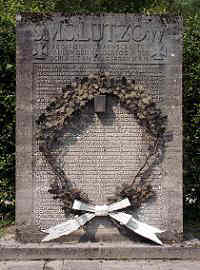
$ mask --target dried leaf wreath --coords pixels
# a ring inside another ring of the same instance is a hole
[[[117,79],[111,77],[109,73],[101,73],[97,74],[92,74],[63,88],[61,95],[56,97],[51,100],[44,113],[41,114],[37,120],[38,128],[36,137],[39,141],[39,149],[43,154],[55,175],[54,180],[50,186],[49,192],[54,195],[54,199],[58,199],[62,202],[62,206],[66,213],[75,213],[72,208],[73,202],[76,199],[86,202],[90,202],[88,196],[82,191],[73,185],[64,172],[55,161],[51,153],[51,146],[56,142],[60,135],[60,131],[72,121],[73,115],[76,111],[81,111],[87,103],[97,95],[106,94],[111,94],[118,97],[122,106],[126,108],[129,112],[133,114],[138,123],[147,133],[151,139],[148,148],[148,153],[142,165],[130,183],[124,183],[120,186],[117,186],[115,193],[109,200],[110,203],[117,202],[124,198],[128,198],[131,202],[131,206],[135,209],[141,206],[141,204],[154,195],[151,185],[141,181],[142,176],[152,163],[152,159],[156,159],[164,146],[164,135],[166,128],[167,118],[156,105],[152,98],[144,89],[141,85],[136,85],[134,81],[128,80],[124,77]]]

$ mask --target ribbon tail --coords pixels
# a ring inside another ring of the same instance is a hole
[[[131,205],[131,204],[128,198],[126,198],[118,202],[110,204],[109,206],[108,204],[108,211],[111,212],[121,209],[125,208]]]
[[[128,228],[138,234],[148,239],[149,239],[158,244],[163,245],[163,244],[160,240],[155,233],[159,233],[164,232],[157,228],[146,224],[138,221],[131,216],[131,215],[124,213],[120,212],[122,213],[111,213],[109,214],[110,216],[111,217],[127,227]]]
[[[153,233],[161,233],[165,231],[159,229],[155,227],[141,222],[136,220],[136,219],[132,217],[133,222],[135,222],[141,225],[145,230],[150,231]]]
[[[93,214],[87,213],[77,217],[76,217],[73,219],[71,219],[66,222],[62,223],[43,231],[44,232],[48,233],[48,235],[43,238],[42,241],[42,242],[46,242],[51,240],[56,239],[64,235],[68,235],[80,228],[82,226],[96,216]]]

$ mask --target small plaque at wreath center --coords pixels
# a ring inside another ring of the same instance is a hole
[[[105,112],[106,110],[106,96],[104,95],[98,95],[94,97],[94,104],[95,112]]]

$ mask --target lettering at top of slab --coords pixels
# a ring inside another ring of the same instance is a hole
[[[162,42],[164,38],[165,33],[164,29],[156,29],[148,28],[141,24],[135,23],[137,24],[121,24],[117,25],[113,24],[93,23],[81,22],[80,24],[72,23],[68,23],[60,22],[52,27],[48,27],[48,25],[43,25],[42,30],[40,27],[40,31],[35,30],[36,37],[35,35],[35,40],[38,40],[48,33],[48,35],[52,41],[95,41],[99,41],[103,40],[109,42],[141,42],[147,40],[151,42]]]

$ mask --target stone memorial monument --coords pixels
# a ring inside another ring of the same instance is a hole
[[[172,16],[150,16],[127,14],[93,14],[89,15],[49,14],[27,14],[17,14],[17,117],[16,140],[16,211],[17,239],[25,242],[56,241],[67,242],[76,240],[80,242],[95,241],[120,241],[147,242],[146,238],[160,244],[166,241],[180,238],[183,230],[182,209],[182,91],[181,83],[182,64],[182,21],[180,17]]]

